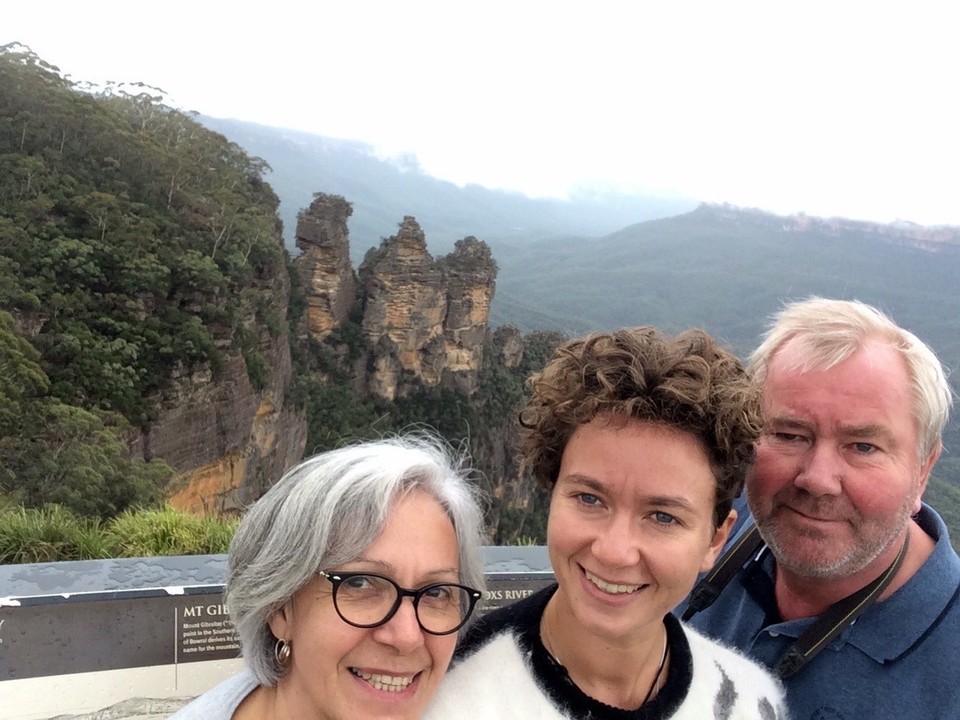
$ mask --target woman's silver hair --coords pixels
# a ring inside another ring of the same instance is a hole
[[[396,497],[418,489],[429,494],[443,507],[453,523],[458,543],[460,583],[484,591],[484,574],[480,551],[483,523],[475,485],[468,479],[463,456],[455,453],[442,441],[424,433],[360,443],[316,455],[288,471],[245,515],[230,545],[225,598],[229,613],[239,635],[244,658],[261,685],[274,685],[282,673],[274,657],[276,640],[267,621],[320,571],[357,559],[380,535]]]
[[[942,435],[954,399],[942,365],[930,348],[912,333],[898,326],[886,315],[874,307],[858,301],[835,300],[813,297],[788,305],[773,317],[773,322],[762,343],[751,356],[748,368],[758,382],[763,383],[771,360],[786,343],[795,340],[794,347],[798,352],[795,370],[827,370],[856,353],[869,341],[885,342],[895,348],[903,357],[910,380],[914,415],[917,425],[919,440],[918,454],[921,462],[942,445]]]

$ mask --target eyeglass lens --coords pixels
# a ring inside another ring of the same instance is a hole
[[[335,584],[334,597],[336,608],[345,621],[355,625],[374,626],[381,624],[394,613],[400,601],[400,588],[390,580],[374,575],[352,575]],[[417,590],[413,600],[418,620],[423,629],[434,634],[444,634],[457,629],[464,623],[466,610],[471,607],[472,599],[467,589],[454,584],[435,584]]]

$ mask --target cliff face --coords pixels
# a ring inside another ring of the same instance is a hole
[[[267,373],[258,389],[250,380],[246,360],[238,350],[230,349],[230,333],[225,329],[217,340],[224,354],[217,373],[206,367],[190,372],[174,372],[171,382],[160,395],[150,399],[158,414],[146,433],[134,438],[131,449],[136,456],[164,458],[177,472],[166,491],[172,506],[197,513],[234,514],[259,497],[284,471],[302,458],[306,441],[306,421],[304,413],[293,408],[287,400],[293,373],[286,323],[281,323],[281,330],[273,333],[256,321],[253,312],[241,324],[258,335],[258,349]],[[262,269],[249,291],[259,297],[272,316],[285,319],[290,295],[289,280],[282,262],[273,267]]]
[[[274,371],[267,386],[262,391],[256,391],[248,379],[242,356],[233,356],[223,368],[221,381],[214,381],[208,373],[183,378],[163,400],[166,408],[144,438],[144,449],[167,460],[178,472],[169,489],[169,500],[174,507],[200,513],[235,513],[256,499],[291,466],[302,458],[306,440],[306,423],[303,414],[287,406],[284,399],[291,377],[289,349],[284,341],[282,348],[272,344],[265,354]]]
[[[446,299],[442,283],[442,272],[427,251],[424,234],[413,217],[406,216],[401,224],[397,235],[386,239],[379,248],[369,251],[359,271],[364,300],[362,327],[369,346],[373,348],[372,368],[368,380],[369,391],[391,401],[419,383],[430,387],[439,384],[446,361],[446,344],[443,324],[446,313]]]
[[[355,300],[356,282],[349,256],[349,242],[347,220],[352,213],[352,206],[341,197],[318,193],[308,210],[299,213],[296,232],[296,244],[304,252],[298,261],[298,268],[307,288],[307,324],[310,335],[318,339],[323,339],[337,326],[346,319]]]
[[[442,384],[469,392],[475,390],[497,269],[487,246],[474,238],[462,239],[450,255],[435,261],[427,252],[424,234],[412,217],[405,218],[397,234],[369,253],[360,273],[363,282],[360,291],[350,262],[347,226],[351,206],[341,198],[319,194],[298,222],[297,239],[303,253],[296,263],[305,283],[307,306],[305,326],[311,337],[322,341],[355,310],[362,311],[362,329],[368,344],[365,357],[357,364],[358,386],[389,400],[421,387]],[[198,512],[233,513],[258,497],[289,467],[302,458],[307,432],[305,416],[286,401],[294,374],[285,322],[270,332],[252,311],[238,323],[244,332],[255,333],[264,374],[255,386],[244,355],[234,347],[229,327],[215,333],[221,356],[219,367],[175,368],[165,389],[149,400],[157,416],[146,431],[131,438],[132,456],[164,458],[178,473],[168,488],[169,501],[176,507]],[[290,292],[286,270],[280,262],[276,267],[262,268],[248,290],[274,318],[286,318]]]
[[[497,328],[493,336],[494,345],[504,366],[511,369],[519,366],[523,358],[524,350],[523,337],[519,330],[514,326],[506,325]]]
[[[403,396],[420,386],[432,387],[442,384],[470,393],[474,391],[482,360],[483,345],[495,283],[496,267],[487,245],[471,237],[458,241],[452,254],[435,261],[427,251],[424,234],[414,218],[407,215],[401,224],[397,235],[384,240],[380,247],[369,252],[359,270],[363,308],[363,332],[372,350],[371,370],[366,382],[370,391],[388,400]]]

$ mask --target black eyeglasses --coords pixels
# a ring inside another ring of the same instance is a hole
[[[453,583],[434,583],[415,590],[403,588],[390,579],[376,574],[353,572],[321,571],[317,573],[332,582],[334,606],[338,614],[346,623],[359,628],[373,628],[387,623],[398,610],[404,597],[412,597],[417,620],[422,631],[434,635],[445,635],[457,631],[466,623],[482,593],[469,587]]]

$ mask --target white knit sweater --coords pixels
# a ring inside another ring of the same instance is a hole
[[[669,680],[655,699],[638,710],[628,711],[608,706],[585,695],[552,660],[544,661],[545,651],[538,639],[539,618],[552,589],[489,615],[472,632],[465,655],[451,668],[424,717],[428,720],[516,720],[629,720],[785,720],[786,714],[782,685],[770,673],[742,655],[703,636],[668,615],[667,624],[672,648]]]

